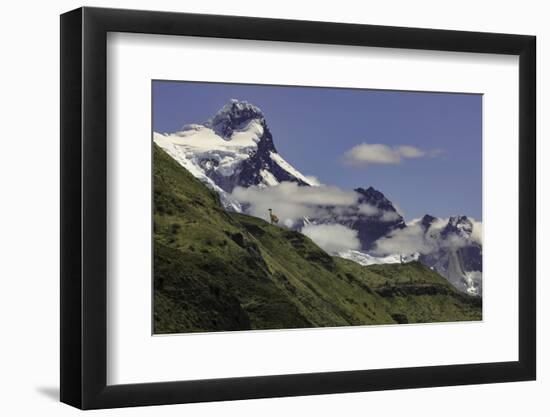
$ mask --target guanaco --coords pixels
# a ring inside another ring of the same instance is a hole
[[[269,215],[271,223],[272,224],[278,224],[279,219],[278,218],[275,214],[272,213],[272,209],[270,207],[269,210]]]

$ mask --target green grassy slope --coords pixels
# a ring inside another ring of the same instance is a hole
[[[363,267],[351,261],[340,258],[336,258],[337,263],[342,267],[366,282],[383,299],[387,312],[399,323],[415,323],[482,320],[481,306],[481,298],[470,296],[460,292],[445,279],[436,272],[417,262],[402,264],[376,265]]]
[[[271,225],[258,218],[224,211],[217,196],[155,145],[154,152],[154,333],[317,327],[418,322],[476,320],[481,318],[481,306],[478,300],[459,293],[443,278],[420,264],[394,265],[363,267],[350,261],[329,256],[308,238],[297,232]]]

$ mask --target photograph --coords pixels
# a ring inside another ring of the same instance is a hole
[[[3,4],[2,127],[2,272],[2,416],[81,417],[86,409],[91,417],[182,417],[351,417],[364,414],[412,417],[549,416],[550,362],[543,357],[550,347],[550,262],[545,262],[550,243],[550,158],[549,117],[541,117],[541,99],[550,107],[550,24],[543,2],[462,2],[449,8],[434,0],[371,2],[223,1],[94,0],[50,2],[31,0]]]
[[[475,321],[482,321],[482,94],[430,92],[153,80],[152,84],[153,210],[153,334],[159,334]]]

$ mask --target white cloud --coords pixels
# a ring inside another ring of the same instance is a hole
[[[419,219],[415,219],[408,223],[406,228],[394,230],[389,235],[378,240],[375,244],[374,252],[379,255],[396,254],[394,253],[408,254],[416,252],[423,254],[429,254],[434,253],[442,248],[449,249],[457,249],[475,243],[482,244],[481,237],[482,223],[470,218],[469,219],[472,224],[472,230],[471,234],[451,234],[443,238],[441,232],[449,222],[449,218],[437,218],[432,223],[427,231],[425,231]]]
[[[397,164],[401,163],[403,159],[420,158],[428,156],[434,157],[442,153],[438,150],[431,150],[427,151],[410,145],[402,145],[393,147],[382,144],[373,144],[363,143],[353,147],[344,153],[344,162],[352,166],[365,166],[373,164]]]
[[[406,145],[401,145],[403,146],[399,146],[395,149],[400,156],[404,158],[418,158],[423,157],[427,154],[426,153],[425,151],[415,147]]]
[[[473,220],[473,223],[472,238],[475,242],[481,245],[482,244],[483,236],[483,231],[482,222],[480,222]]]
[[[399,214],[391,211],[386,211],[368,203],[358,204],[359,194],[354,191],[346,191],[334,186],[323,185],[312,187],[300,186],[292,182],[284,182],[271,187],[261,187],[255,186],[247,188],[237,187],[230,196],[239,202],[245,207],[245,211],[249,214],[269,221],[269,208],[279,219],[279,224],[289,228],[299,225],[303,218],[322,220],[328,220],[332,222],[357,220],[360,215],[377,218],[383,222],[391,222],[399,219]]]
[[[364,214],[371,217],[380,215],[381,210],[375,206],[367,203],[364,203],[360,205],[358,211],[362,214]]]
[[[392,222],[397,220],[401,217],[400,216],[398,213],[389,211],[384,211],[380,219],[383,222]]]
[[[379,255],[396,254],[409,254],[417,252],[423,254],[427,254],[433,252],[436,248],[436,240],[426,239],[422,230],[420,224],[414,224],[406,227],[406,228],[393,231],[389,236],[379,239],[375,244],[374,252]]]
[[[309,182],[310,184],[314,186],[318,186],[322,185],[320,181],[316,176],[310,175],[305,175],[305,177]]]
[[[238,187],[233,191],[232,196],[242,203],[247,204],[249,214],[268,220],[268,211],[270,207],[280,220],[281,224],[291,227],[298,220],[304,217],[322,217],[327,215],[327,206],[339,208],[356,204],[358,194],[353,191],[345,191],[333,186],[322,185],[315,187],[300,186],[292,182],[285,182],[272,187],[252,187],[246,188]]]
[[[357,231],[351,229],[339,224],[321,224],[319,225],[306,225],[301,232],[313,240],[316,244],[329,253],[335,253],[347,250],[355,250],[360,249],[360,242],[357,236]]]
[[[401,157],[396,150],[386,145],[380,144],[369,144],[364,143],[357,145],[345,152],[344,157],[347,164],[352,165],[381,164],[397,164],[401,162]]]
[[[391,222],[399,219],[401,215],[397,212],[389,211],[385,211],[373,205],[366,203],[362,203],[358,209],[359,213],[363,214],[369,217],[378,217],[380,221],[385,222]]]

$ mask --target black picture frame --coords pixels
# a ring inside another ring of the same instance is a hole
[[[82,409],[89,409],[322,394],[532,380],[536,378],[536,133],[536,38],[531,36],[287,20],[96,8],[85,7],[61,15],[61,378],[61,401]],[[108,32],[120,32],[328,44],[517,55],[519,59],[519,319],[519,361],[506,362],[265,376],[107,386],[107,284],[106,252],[107,236],[107,182],[106,41]]]

